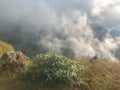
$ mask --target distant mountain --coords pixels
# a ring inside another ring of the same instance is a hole
[[[96,38],[97,38],[101,41],[103,41],[107,34],[109,34],[109,33],[105,28],[98,25],[91,25],[93,31]]]

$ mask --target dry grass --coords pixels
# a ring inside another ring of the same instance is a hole
[[[120,70],[119,72],[120,68],[120,63],[116,62],[113,62],[109,60],[103,60],[105,59],[93,62],[89,62],[88,60],[81,60],[80,63],[82,65],[86,67],[87,67],[86,73],[85,74],[83,78],[86,83],[86,85],[85,89],[82,90],[120,90]]]
[[[84,66],[85,68],[85,72],[83,76],[82,75],[82,79],[86,84],[82,86],[78,89],[69,85],[70,86],[60,86],[56,85],[53,83],[50,84],[52,85],[43,85],[43,83],[37,82],[32,82],[25,80],[27,81],[21,80],[15,80],[7,81],[6,83],[3,83],[4,81],[2,82],[3,84],[2,85],[0,81],[0,87],[5,87],[5,90],[120,90],[120,63],[118,62],[113,62],[109,60],[104,59],[92,62],[91,61],[90,63],[88,59],[83,59],[79,61],[78,61],[80,65]],[[14,72],[10,72],[8,73],[4,73],[4,76],[8,76],[6,75]],[[13,73],[12,75],[14,75]]]

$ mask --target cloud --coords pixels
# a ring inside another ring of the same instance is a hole
[[[107,28],[111,29],[111,28],[119,26],[120,20],[119,18],[120,14],[120,10],[119,12],[120,6],[120,1],[118,0],[113,0],[115,1],[111,0],[94,0],[93,3],[92,15],[93,17],[97,17],[97,21],[100,22],[98,21],[103,21],[98,24],[102,24],[100,25],[105,26]]]
[[[101,41],[97,38],[95,36],[93,32],[92,27],[88,24],[87,20],[87,16],[86,13],[79,11],[73,11],[70,16],[63,16],[61,20],[61,18],[58,18],[62,21],[61,22],[58,28],[55,29],[62,32],[60,33],[59,31],[59,35],[64,36],[64,40],[63,38],[59,38],[52,33],[47,35],[49,36],[43,37],[42,42],[43,45],[49,46],[48,49],[53,48],[58,48],[60,52],[61,53],[62,53],[61,48],[68,48],[68,47],[72,50],[75,55],[76,58],[79,58],[85,56],[93,57],[93,56],[97,55],[101,58],[111,58],[112,60],[116,60],[115,53],[118,48],[119,42],[119,40],[116,41],[116,40],[112,38],[108,35],[107,34],[103,41]],[[41,44],[41,41],[40,42]],[[50,44],[47,44],[48,43]]]
[[[114,15],[114,20],[110,19],[114,13],[112,8],[111,7],[111,5],[117,5],[113,8],[116,10],[115,7],[116,7],[120,6],[115,4],[117,3],[110,0],[107,1],[95,0],[94,1],[90,0],[84,1],[86,0],[68,0],[64,1],[58,0],[17,0],[11,0],[13,1],[5,0],[0,0],[0,14],[1,12],[0,19],[0,38],[4,40],[9,42],[14,45],[16,49],[20,49],[24,51],[25,51],[26,54],[31,55],[31,53],[38,54],[36,53],[42,52],[40,53],[53,52],[57,47],[57,53],[72,57],[78,58],[86,56],[92,57],[96,55],[96,53],[99,57],[104,58],[111,58],[112,60],[116,60],[115,53],[116,51],[119,47],[119,39],[113,39],[108,33],[100,32],[102,31],[106,31],[106,28],[110,28],[115,27],[117,26],[120,20],[116,18],[118,18],[119,14],[117,11],[116,15]],[[98,38],[102,37],[102,40]]]

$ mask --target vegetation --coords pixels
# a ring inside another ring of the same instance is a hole
[[[38,54],[37,56],[32,59],[27,70],[23,70],[20,68],[16,68],[14,63],[5,65],[1,67],[0,68],[0,89],[9,90],[120,90],[120,74],[119,70],[120,68],[120,64],[119,62],[115,62],[105,59],[98,60],[91,62],[90,63],[89,58],[86,59],[84,58],[80,60],[72,60],[63,56],[51,54]],[[0,41],[0,57],[1,57],[3,53],[8,52],[6,51],[14,50],[14,48],[10,45],[4,42]]]
[[[84,77],[82,77],[83,81],[86,82],[86,89],[84,90],[120,90],[120,71],[119,73],[120,67],[120,63],[118,62],[116,62],[104,59],[103,59],[93,62],[90,63],[88,60],[81,60],[80,63],[82,65],[85,67],[87,67],[87,69],[84,75]]]
[[[73,87],[76,86],[78,87],[82,85],[83,83],[83,82],[81,78],[82,74],[83,76],[84,70],[83,66],[78,63],[79,62],[74,61],[62,56],[55,55],[45,54],[47,55],[40,54],[36,56],[33,60],[33,64],[30,68],[26,76],[28,76],[26,77],[30,79],[29,80],[35,81],[39,81],[40,83],[43,82],[48,85],[54,85],[55,87],[55,85],[59,86],[64,85],[64,86],[68,85],[69,87],[69,85]]]
[[[4,53],[5,53],[9,51],[14,50],[14,48],[12,47],[13,46],[5,42],[1,41],[0,42],[0,59],[1,57]]]
[[[88,59],[84,59],[77,61],[74,60],[74,61],[62,56],[45,54],[46,55],[40,54],[33,58],[33,59],[29,69],[27,72],[21,74],[16,72],[15,73],[12,71],[7,73],[7,75],[14,75],[8,78],[10,78],[10,79],[4,83],[0,84],[3,86],[7,84],[9,88],[12,86],[11,88],[15,87],[19,90],[26,90],[26,88],[30,90],[71,90],[112,90],[120,90],[120,73],[119,71],[120,67],[120,63],[118,62],[113,62],[109,60],[104,59],[97,61],[91,62],[90,63]],[[11,77],[16,76],[16,78],[12,79],[11,79]],[[4,73],[4,76],[6,76],[6,73]],[[14,74],[16,73],[17,75]],[[16,90],[16,89],[12,89],[15,90]],[[0,74],[1,76],[1,72]],[[8,83],[9,81],[9,85]],[[7,88],[6,90],[8,90]],[[19,88],[21,89],[18,89]]]

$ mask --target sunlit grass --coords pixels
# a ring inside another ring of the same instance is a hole
[[[12,47],[13,46],[5,42],[1,41],[0,42],[0,59],[1,57],[4,53],[5,53],[9,51],[14,50],[14,48]]]
[[[87,67],[87,70],[83,78],[84,80],[87,84],[87,90],[120,90],[120,71],[119,73],[120,68],[120,64],[119,62],[115,62],[105,59],[101,59],[101,60],[93,62],[89,62],[88,60],[81,60],[80,63],[81,64]]]

